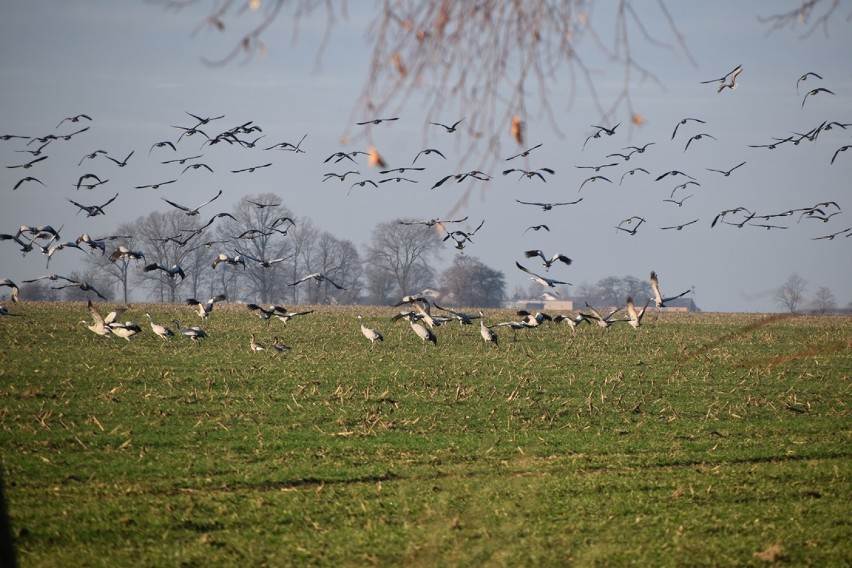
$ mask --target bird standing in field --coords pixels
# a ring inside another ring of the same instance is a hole
[[[383,342],[383,335],[378,331],[368,327],[363,324],[362,316],[357,316],[359,321],[360,327],[362,333],[366,338],[370,340],[371,344],[371,349],[373,349],[376,341]]]
[[[437,347],[437,337],[432,331],[416,321],[417,318],[412,311],[405,316],[408,319],[410,326],[417,336],[421,338],[424,349],[425,350],[427,342],[431,342]]]
[[[152,329],[153,333],[164,340],[175,335],[173,331],[168,327],[155,323],[150,315],[146,312],[146,316]]]
[[[261,344],[259,343],[255,340],[255,336],[251,333],[250,340],[250,347],[251,351],[256,352],[264,351],[265,347]]]
[[[482,337],[486,344],[493,344],[494,346],[498,346],[498,336],[492,329],[485,325],[484,320],[484,315],[482,311],[480,311],[480,333]]]

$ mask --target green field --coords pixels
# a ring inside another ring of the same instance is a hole
[[[319,307],[309,316],[267,324],[240,306],[218,306],[204,326],[210,337],[197,345],[182,337],[163,342],[150,332],[144,312],[163,324],[175,317],[195,326],[199,319],[187,306],[136,305],[119,319],[139,322],[145,330],[131,341],[95,336],[78,322],[90,318],[84,304],[23,304],[9,309],[24,316],[0,318],[0,449],[13,532],[21,566],[196,566],[379,565],[441,566],[642,565],[646,566],[789,565],[844,566],[852,564],[850,373],[852,369],[852,318],[842,317],[648,313],[638,332],[623,324],[607,329],[550,324],[516,333],[499,328],[500,347],[487,349],[476,326],[446,324],[436,329],[438,345],[424,347],[405,321],[391,323],[392,308]],[[249,351],[250,333],[267,345],[276,334],[293,349],[283,354]],[[359,331],[358,314],[386,337],[374,350]],[[488,323],[512,319],[510,311],[488,311]]]

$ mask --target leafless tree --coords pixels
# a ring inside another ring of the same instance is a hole
[[[418,293],[425,288],[432,286],[435,272],[429,261],[438,256],[441,248],[441,240],[435,229],[421,224],[403,225],[397,220],[378,224],[373,230],[367,261],[372,268],[393,278],[395,286],[394,294],[399,297],[408,294]]]
[[[133,223],[136,237],[145,256],[145,261],[135,272],[135,281],[151,288],[152,295],[161,302],[166,301],[174,304],[177,300],[177,290],[184,286],[184,279],[177,277],[170,278],[158,270],[147,272],[142,271],[144,265],[156,263],[167,268],[177,265],[181,266],[187,276],[191,276],[197,269],[194,255],[190,252],[191,247],[176,242],[185,238],[186,232],[194,230],[198,227],[198,220],[188,217],[181,211],[173,210],[165,213],[156,212],[140,217]]]
[[[289,235],[293,225],[291,221],[279,221],[283,218],[293,219],[293,214],[288,208],[280,204],[280,198],[271,192],[258,195],[248,195],[235,204],[232,214],[236,219],[224,218],[219,227],[218,238],[229,242],[225,247],[232,254],[239,253],[270,264],[265,265],[245,257],[246,265],[243,275],[247,288],[241,292],[256,302],[268,303],[283,300],[288,293],[287,287],[283,281],[294,252],[292,239]],[[210,255],[211,259],[219,252],[215,251]],[[280,262],[270,262],[278,259],[287,259]],[[216,270],[225,266],[221,264]]]
[[[300,286],[306,293],[307,302],[314,304],[324,304],[328,303],[343,304],[354,303],[358,298],[360,290],[360,279],[362,270],[360,257],[355,246],[349,241],[339,239],[326,231],[318,234],[309,247],[305,248],[301,255],[305,272],[309,273],[316,272],[322,273],[346,289],[338,289],[326,281],[315,283],[310,283]]]
[[[452,301],[454,305],[473,307],[500,307],[505,297],[505,277],[503,273],[489,267],[476,258],[468,256],[457,255],[454,259],[452,265],[442,272],[440,290],[447,299],[442,301]]]
[[[788,278],[783,285],[779,287],[775,293],[774,298],[776,304],[792,313],[796,312],[802,300],[803,294],[807,286],[807,282],[796,273],[792,273]]]
[[[110,289],[114,286],[118,286],[121,297],[124,303],[129,303],[130,297],[130,282],[132,274],[132,269],[142,267],[143,260],[131,260],[126,257],[122,257],[114,261],[109,260],[110,255],[119,245],[131,250],[140,250],[145,242],[136,236],[138,218],[135,222],[121,223],[115,230],[113,234],[126,236],[127,237],[108,241],[107,247],[104,255],[96,252],[85,257],[84,261],[89,267],[85,273],[91,272],[99,275],[100,282],[107,282]]]
[[[757,18],[760,22],[767,25],[767,35],[783,28],[795,29],[800,25],[806,28],[801,37],[806,38],[818,29],[822,29],[827,38],[828,34],[828,25],[832,20],[841,4],[841,0],[802,0],[791,10]],[[852,12],[848,12],[845,19],[848,23],[852,19]]]
[[[821,286],[815,293],[812,303],[813,308],[817,313],[824,314],[836,310],[837,307],[836,298],[829,287]]]

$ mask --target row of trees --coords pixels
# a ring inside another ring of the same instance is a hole
[[[439,274],[433,266],[444,246],[436,229],[423,224],[401,224],[398,219],[377,225],[363,253],[352,243],[318,228],[309,218],[298,218],[271,193],[244,197],[229,214],[220,214],[207,221],[180,211],[153,212],[117,227],[103,254],[96,250],[85,257],[85,270],[70,277],[87,281],[106,296],[126,302],[133,298],[175,303],[189,297],[206,298],[223,293],[230,299],[257,303],[330,304],[366,303],[384,305],[397,302],[401,296],[435,288],[456,305],[498,307],[506,297],[504,273],[491,269],[475,258],[458,254],[451,266]],[[69,287],[58,297],[49,280],[22,288],[22,296],[31,299],[84,299],[86,294]],[[119,258],[113,262],[108,256],[119,245],[144,254],[144,259]],[[328,282],[309,281],[297,286],[291,285],[305,275],[320,272],[345,289],[339,289]],[[161,270],[144,271],[145,265],[157,264],[165,268],[180,266],[187,277],[171,277]],[[239,258],[239,263],[214,263],[220,253],[232,259]]]
[[[809,283],[794,271],[776,291],[774,295],[774,302],[781,308],[793,313],[799,311],[805,301],[805,293]],[[828,287],[820,286],[808,303],[808,309],[813,312],[822,314],[834,312],[838,310],[837,302],[833,293]]]

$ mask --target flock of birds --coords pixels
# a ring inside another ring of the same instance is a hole
[[[158,161],[170,171],[168,178],[133,186],[139,190],[160,189],[196,172],[213,173],[216,165],[203,161],[205,150],[218,145],[263,152],[305,154],[306,133],[298,142],[263,143],[263,128],[251,121],[221,130],[216,127],[226,116],[203,116],[187,112],[193,123],[173,126],[179,133],[176,139],[155,140],[148,149],[149,157],[156,152],[180,153],[192,138],[203,140],[187,155]],[[146,272],[157,272],[167,279],[186,278],[185,268],[146,257],[146,250],[132,250],[124,244],[130,235],[108,235],[93,237],[84,232],[71,241],[61,238],[62,228],[45,225],[22,225],[15,230],[0,234],[0,240],[17,246],[24,256],[36,250],[46,256],[47,266],[58,253],[69,250],[105,255],[112,261],[123,259],[146,262],[139,268]],[[440,148],[423,148],[414,155],[410,166],[389,168],[383,156],[372,146],[364,151],[334,151],[321,162],[334,170],[324,174],[321,181],[351,182],[348,193],[356,189],[390,183],[420,183],[429,163],[433,164],[448,160]],[[597,184],[623,184],[642,175],[656,184],[678,181],[664,201],[683,211],[689,209],[690,191],[701,186],[699,179],[677,169],[653,174],[641,165],[625,169],[653,151],[657,142],[651,141],[609,153],[596,164],[574,166],[580,170],[592,170],[593,174],[579,182],[578,194]],[[219,218],[235,218],[228,212],[214,213],[205,224],[195,223],[162,240],[175,246],[197,248],[219,246],[226,251],[215,253],[209,265],[215,270],[220,264],[246,268],[247,264],[266,269],[289,258],[263,258],[244,252],[241,241],[275,233],[284,237],[296,221],[282,216],[263,227],[255,227],[227,241],[204,240],[203,236]],[[62,119],[53,133],[38,136],[6,133],[0,136],[0,141],[17,141],[21,146],[14,152],[30,154],[29,160],[4,166],[9,170],[34,170],[11,184],[14,191],[46,183],[36,175],[50,155],[46,153],[65,141],[85,136],[95,122],[89,114],[78,114]],[[794,218],[797,223],[830,222],[844,213],[836,201],[823,201],[782,211],[765,212],[740,206],[719,210],[710,223],[711,228],[723,225],[781,231],[791,227],[779,221]],[[542,143],[537,143],[504,159],[507,164],[501,171],[502,176],[516,176],[519,183],[545,183],[557,173],[554,167],[529,167]],[[403,224],[420,224],[432,228],[461,252],[474,243],[476,235],[485,224],[484,218],[471,229],[462,228],[469,216],[453,219],[401,220]],[[699,145],[718,140],[701,117],[684,117],[675,123],[670,142],[683,138],[683,153],[694,152]],[[751,147],[772,150],[781,146],[814,143],[832,129],[846,130],[852,123],[825,120],[807,132],[788,134]],[[108,162],[112,168],[125,168],[135,157],[135,151],[113,155],[101,148],[82,155],[77,167],[97,161]],[[521,251],[525,259],[537,259],[547,273],[554,267],[572,266],[572,259],[564,253],[534,249]],[[467,180],[486,184],[497,175],[476,170],[447,173],[432,183],[431,190]],[[107,215],[120,193],[94,202],[66,198],[69,203],[87,218]],[[57,290],[73,287],[106,299],[91,283],[53,273],[22,282],[27,283],[49,279]],[[82,190],[95,191],[109,183],[109,177],[102,172],[85,172],[71,182],[76,194]],[[163,202],[193,220],[224,194],[220,188],[212,197],[192,207],[161,196]],[[557,287],[571,285],[569,281],[541,274],[516,261],[516,268],[557,296]],[[613,223],[616,232],[634,236],[649,223],[645,216],[637,214]],[[592,131],[583,143],[583,151],[616,134],[620,123],[613,126],[591,125]],[[558,207],[578,206],[586,197],[549,202],[514,199],[519,205],[536,207],[547,213]],[[736,89],[743,68],[740,64],[724,76],[701,83],[718,85],[718,92]],[[307,282],[325,283],[343,291],[346,285],[335,281],[333,274],[314,272],[288,283],[291,287]],[[254,164],[229,170],[233,175],[244,175],[275,166],[274,161],[258,159]],[[726,168],[704,168],[708,171],[728,179],[749,163],[745,160]],[[812,104],[812,98],[835,95],[829,88],[817,87],[805,92],[800,105]],[[660,226],[660,230],[684,231],[699,223],[699,217]],[[852,226],[812,237],[813,241],[852,236]],[[374,179],[361,177],[359,161],[363,155],[381,177]],[[400,117],[373,118],[356,124],[369,128],[396,122]],[[464,121],[463,117],[448,125],[436,122],[430,124],[452,135]],[[801,83],[823,79],[815,72],[802,74],[796,83],[797,92]],[[834,164],[851,145],[842,145],[831,152],[830,164]],[[512,133],[523,148],[523,130],[515,119]],[[547,223],[527,226],[522,233],[551,230]],[[1,282],[13,290],[13,301],[18,300],[17,286],[10,278]],[[281,204],[249,202],[260,209]],[[582,320],[608,321],[592,314]],[[98,326],[97,330],[112,329],[110,321]],[[213,307],[211,303],[193,305]],[[348,164],[351,169],[337,167]]]
[[[512,330],[514,339],[517,330],[538,328],[546,322],[566,322],[575,333],[578,326],[584,323],[593,323],[604,329],[618,323],[626,323],[634,329],[639,329],[646,310],[652,301],[657,308],[665,307],[666,303],[688,294],[690,290],[666,297],[661,294],[657,274],[653,270],[650,275],[650,284],[653,294],[638,311],[631,297],[627,297],[624,307],[615,308],[604,315],[592,305],[586,304],[587,311],[580,311],[574,316],[560,314],[556,316],[541,312],[531,313],[523,309],[516,312],[520,319],[486,325],[484,313],[471,314],[452,308],[442,307],[435,301],[423,296],[406,295],[393,307],[410,306],[408,310],[401,310],[392,317],[392,321],[407,320],[413,332],[422,342],[424,350],[430,342],[437,347],[438,338],[434,330],[441,325],[457,321],[463,326],[472,325],[475,320],[479,320],[479,332],[486,345],[499,346],[498,336],[494,329],[506,327]],[[120,321],[120,317],[132,308],[128,305],[117,307],[104,316],[92,301],[88,300],[87,305],[92,321],[79,321],[93,333],[102,337],[117,336],[129,341],[144,330],[142,326],[129,320]],[[207,333],[201,326],[183,326],[178,319],[173,319],[174,328],[155,322],[149,313],[145,313],[152,332],[164,340],[181,335],[195,342],[209,337]],[[296,317],[312,314],[315,310],[289,311],[285,306],[271,305],[267,308],[250,302],[246,308],[268,324],[273,319],[277,319],[285,324]],[[226,300],[225,295],[218,295],[205,301],[189,298],[185,303],[193,308],[200,319],[205,322],[213,312],[216,304]],[[372,351],[377,342],[383,342],[384,336],[379,330],[366,326],[359,314],[358,319],[361,333],[370,341]],[[250,334],[249,347],[252,352],[266,351],[268,347],[256,340],[255,334]],[[269,347],[278,353],[290,350],[276,335]],[[14,299],[17,295],[17,289],[14,283],[6,279],[0,285],[12,287]],[[628,314],[624,317],[615,317],[622,309]],[[8,313],[4,307],[5,315],[20,315]]]

